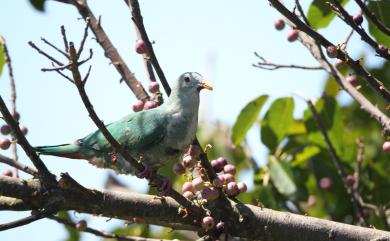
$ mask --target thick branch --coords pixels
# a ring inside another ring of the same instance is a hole
[[[129,192],[124,193],[120,192],[91,190],[84,192],[64,185],[53,190],[48,198],[40,192],[41,188],[38,180],[29,180],[25,181],[15,178],[0,176],[0,195],[19,198],[34,195],[36,203],[44,207],[51,198],[55,198],[60,203],[57,207],[61,210],[73,210],[84,213],[99,214],[103,216],[129,220],[136,216],[144,218],[147,223],[192,230],[201,231],[200,227],[187,219],[183,219],[177,212],[180,205],[171,198],[159,199],[154,196]],[[299,215],[284,212],[280,212],[249,205],[234,203],[236,209],[242,218],[228,220],[236,224],[229,231],[230,235],[259,240],[300,241],[312,240],[325,241],[349,241],[389,240],[390,232],[383,231],[355,226]]]
[[[389,36],[390,36],[390,28],[389,28],[385,25],[377,18],[373,12],[369,10],[367,6],[366,6],[362,0],[355,0],[355,1],[360,7],[363,12],[381,31]]]

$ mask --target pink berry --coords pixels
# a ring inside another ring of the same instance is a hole
[[[77,230],[84,231],[87,227],[87,222],[84,220],[80,220],[75,226]]]
[[[28,132],[28,130],[27,126],[23,125],[21,125],[20,128],[21,131],[25,136]]]
[[[188,151],[188,152],[191,156],[198,157],[200,155],[201,151],[200,147],[197,145],[191,145]]]
[[[338,69],[341,68],[344,63],[341,59],[336,59],[335,63],[335,67]]]
[[[331,188],[333,183],[332,184],[332,180],[328,177],[323,177],[322,179],[321,177],[319,184],[320,188],[325,189],[323,190],[327,190]]]
[[[316,197],[313,195],[309,195],[307,200],[307,204],[309,207],[315,205],[316,201]]]
[[[381,55],[387,54],[388,52],[388,48],[386,46],[382,45],[378,45],[376,49],[376,52]]]
[[[214,179],[212,183],[214,187],[222,187],[224,183],[225,179],[223,175],[218,175],[220,176],[216,176],[218,177]]]
[[[229,173],[225,174],[223,176],[225,180],[224,182],[227,183],[234,182],[235,180],[235,179],[233,175]]]
[[[203,218],[202,223],[202,227],[207,230],[212,228],[214,227],[214,223],[215,223],[213,218],[211,216],[207,216]]]
[[[333,45],[329,45],[331,46],[328,46],[326,50],[327,50],[327,55],[331,58],[336,58],[338,53],[337,52],[337,47]]]
[[[150,82],[149,86],[149,90],[151,93],[155,93],[159,91],[159,83],[154,81],[152,82]]]
[[[280,19],[278,19],[274,22],[274,26],[277,30],[281,30],[285,27],[285,23],[284,20],[279,18]]]
[[[357,84],[357,79],[356,75],[351,74],[346,77],[346,81],[348,82],[353,86],[357,86],[358,82]]]
[[[135,50],[138,54],[142,54],[146,53],[146,47],[144,41],[142,39],[138,39],[136,42],[135,46]]]
[[[234,196],[238,194],[239,192],[239,190],[236,182],[230,182],[227,184],[226,193],[230,196]]]
[[[10,139],[6,138],[2,138],[1,140],[0,138],[0,148],[4,150],[6,150],[10,147],[11,143]]]
[[[352,186],[353,186],[356,181],[356,180],[355,176],[351,175],[347,175],[349,176],[346,176],[346,181],[347,185]]]
[[[219,196],[219,191],[215,188],[204,188],[201,192],[202,199],[203,198],[207,200],[214,200],[218,198]]]
[[[4,176],[7,176],[12,177],[13,176],[13,172],[9,169],[8,169],[2,172],[3,177]]]
[[[224,173],[229,174],[235,175],[236,171],[236,167],[235,166],[231,164],[226,164],[228,165],[225,165],[223,169]]]
[[[216,228],[220,230],[224,229],[224,222],[221,221],[217,223]]]
[[[299,33],[299,31],[297,29],[293,29],[289,31],[287,36],[287,40],[290,42],[292,42],[298,39]]]
[[[6,125],[2,125],[0,129],[0,133],[4,135],[6,135],[10,134],[11,130],[9,126],[5,124]]]
[[[190,191],[185,191],[183,194],[184,197],[190,200],[193,200],[195,197],[194,193]]]
[[[132,108],[134,112],[138,112],[142,110],[143,110],[144,106],[144,102],[141,100],[137,100],[132,106]]]
[[[247,187],[245,183],[241,182],[238,182],[237,185],[238,189],[240,193],[245,192],[247,191]]]
[[[358,14],[357,14],[353,16],[353,21],[356,23],[354,24],[361,25],[363,21],[363,17],[361,13],[360,13]]]
[[[213,160],[212,159],[211,164],[213,168],[216,172],[221,172],[224,168],[224,167],[227,163],[226,159],[222,158],[224,157],[220,157],[215,160]]]
[[[386,153],[390,153],[390,141],[386,141],[386,143],[385,141],[382,147],[383,151]]]
[[[192,185],[195,191],[199,191],[203,189],[204,187],[204,182],[201,177],[198,177],[192,180]]]
[[[144,223],[144,219],[141,217],[133,217],[132,219],[133,223],[140,224]]]
[[[187,191],[194,192],[194,188],[192,184],[192,182],[185,182],[182,187],[182,192],[185,193]]]
[[[188,155],[187,155],[183,157],[182,161],[182,165],[186,168],[190,168],[194,166],[195,164],[194,160],[193,160],[192,156]]]
[[[172,168],[173,172],[177,175],[181,175],[185,173],[185,169],[183,165],[181,164],[183,163],[177,163],[175,164],[174,164]]]
[[[148,101],[144,104],[144,105],[143,109],[146,110],[154,108],[158,106],[158,103],[156,101],[150,100]]]

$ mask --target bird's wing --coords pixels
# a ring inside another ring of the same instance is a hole
[[[128,151],[138,151],[143,150],[159,142],[165,136],[166,130],[166,118],[157,107],[156,109],[133,113],[121,119],[106,126],[114,138],[121,144],[125,146]],[[99,130],[82,139],[83,145],[105,152],[112,152],[112,147],[103,135],[100,130]]]

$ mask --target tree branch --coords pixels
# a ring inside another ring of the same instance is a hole
[[[369,10],[367,6],[366,6],[362,0],[355,0],[355,1],[359,6],[363,12],[378,28],[380,30],[384,33],[390,36],[390,28],[389,28],[385,25],[377,18],[373,12]]]
[[[4,231],[5,230],[14,228],[29,224],[30,223],[41,219],[46,217],[52,213],[51,211],[41,211],[36,214],[34,214],[30,216],[11,222],[3,224],[0,224],[0,231]]]
[[[38,171],[33,168],[23,164],[13,159],[12,159],[0,154],[0,162],[3,163],[7,164],[17,169],[25,172],[33,176],[38,176]]]
[[[261,61],[256,64],[253,64],[253,67],[255,67],[267,70],[274,70],[282,68],[292,68],[296,69],[313,70],[323,70],[323,67],[321,66],[309,66],[290,64],[280,64],[267,61],[264,57],[260,56],[257,52],[254,52],[255,56],[259,58]],[[269,67],[263,67],[265,66],[271,66]]]

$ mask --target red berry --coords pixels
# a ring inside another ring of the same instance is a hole
[[[156,101],[150,100],[151,101],[147,101],[144,105],[144,108],[142,109],[146,110],[154,108],[158,106],[158,103]]]
[[[0,148],[4,150],[6,150],[10,147],[11,143],[10,139],[6,138],[2,138],[4,139],[0,139]]]
[[[221,221],[217,223],[216,228],[219,229],[223,229],[224,227],[224,222]]]
[[[132,106],[132,108],[134,112],[138,112],[142,110],[143,110],[144,106],[144,102],[141,100],[137,100]]]
[[[223,169],[224,173],[229,174],[235,175],[236,171],[236,167],[235,166],[231,164],[226,164],[228,165],[225,165]]]
[[[149,86],[149,90],[151,93],[155,93],[159,91],[159,83],[158,83],[154,81],[152,82],[150,82]]]
[[[227,184],[226,193],[230,196],[234,196],[238,194],[239,192],[239,190],[236,182],[230,182]]]
[[[211,161],[211,164],[213,168],[216,172],[221,172],[224,168],[224,167],[227,163],[226,159],[222,158],[224,157],[219,157],[218,159],[214,160]]]
[[[291,29],[293,30],[290,30],[287,36],[287,40],[290,42],[292,42],[298,39],[299,33],[300,32],[296,29]]]
[[[204,188],[201,192],[202,199],[203,198],[207,200],[214,200],[218,198],[219,196],[219,191],[215,188]]]
[[[193,160],[192,156],[188,155],[187,155],[183,157],[182,161],[182,165],[186,168],[190,168],[194,166],[195,164],[194,160]]]
[[[347,185],[352,186],[353,186],[356,181],[356,180],[355,176],[351,175],[347,175],[349,176],[346,176],[346,181]]]
[[[213,218],[210,216],[206,216],[208,217],[204,217],[202,221],[202,227],[207,230],[212,228],[214,227],[214,223],[215,223]]]
[[[363,17],[362,14],[358,13],[360,14],[355,14],[357,15],[353,16],[353,21],[356,23],[354,24],[361,25],[363,21]]]
[[[28,130],[27,126],[23,125],[21,125],[20,128],[21,131],[25,136],[28,132]]]
[[[234,176],[232,174],[228,173],[229,174],[224,174],[223,176],[225,180],[223,181],[226,183],[234,182],[235,180]]]
[[[185,173],[185,169],[183,165],[181,164],[183,163],[177,163],[175,164],[174,164],[172,168],[173,172],[177,175],[181,175]]]
[[[277,30],[281,30],[285,27],[285,23],[284,20],[279,18],[280,19],[277,19],[274,23],[274,25]]]
[[[376,52],[381,55],[387,54],[388,52],[388,48],[386,46],[382,45],[378,45],[376,49]]]
[[[193,200],[195,197],[194,193],[190,191],[185,191],[183,194],[184,197],[190,200]]]
[[[351,74],[346,77],[346,81],[348,82],[353,86],[357,86],[358,82],[357,84],[357,79],[356,75]]]
[[[199,191],[203,189],[205,185],[204,186],[204,182],[201,177],[198,177],[192,180],[192,185],[195,191]]]
[[[240,193],[245,192],[247,191],[247,187],[245,183],[241,182],[238,182],[237,185],[238,189]]]
[[[84,220],[80,220],[75,226],[77,230],[84,231],[87,227],[87,222]]]
[[[185,193],[187,191],[194,192],[194,188],[192,184],[192,182],[185,182],[182,187],[182,192]]]
[[[382,147],[383,151],[386,153],[390,153],[390,141],[386,141],[386,143],[385,141]]]
[[[4,176],[7,176],[12,177],[13,176],[13,172],[9,169],[5,170],[2,172],[3,177]]]
[[[331,188],[332,186],[332,180],[328,177],[324,177],[322,178],[321,178],[319,183],[320,187],[321,188],[325,190],[327,190]]]
[[[9,126],[5,124],[6,125],[2,125],[0,129],[1,134],[6,135],[10,134],[11,130]]]
[[[337,47],[333,45],[331,45],[327,47],[327,55],[331,58],[336,58],[337,56]]]
[[[135,46],[135,50],[138,54],[142,54],[146,53],[146,47],[144,41],[142,39],[138,39],[136,42]]]

